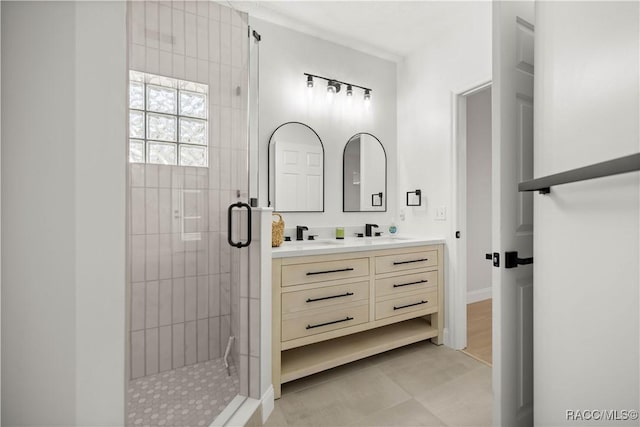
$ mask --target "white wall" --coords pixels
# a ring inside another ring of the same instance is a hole
[[[250,24],[262,37],[260,48],[260,204],[264,206],[267,202],[267,148],[270,135],[280,124],[290,121],[300,121],[310,126],[319,134],[325,149],[325,213],[288,213],[283,215],[288,229],[297,225],[308,225],[311,231],[318,226],[363,226],[367,222],[390,223],[393,216],[396,182],[396,67],[395,63],[257,19],[250,19]],[[370,132],[379,138],[387,150],[388,162],[388,185],[390,202],[386,213],[342,213],[342,157],[344,146],[353,135],[360,132]],[[313,97],[309,97],[304,72],[330,77],[372,88],[372,99],[368,109],[363,106],[363,92],[355,87],[352,103],[348,104],[344,88],[335,96],[332,105],[326,99],[326,83],[316,79]]]
[[[124,419],[125,350],[125,254],[126,134],[125,130],[126,116],[127,65],[126,56],[126,2],[76,2],[75,23],[76,42],[75,49],[75,239],[76,371],[76,425],[117,425]]]
[[[640,176],[636,172],[612,177],[554,187],[548,196],[535,195],[534,210],[534,367],[535,419],[537,425],[593,425],[587,422],[570,423],[566,419],[566,409],[638,409],[640,397],[639,342]],[[639,99],[640,5],[636,2],[536,2],[536,60],[534,173],[536,177],[639,152],[639,122],[640,110]],[[598,423],[624,425],[625,421]]]
[[[3,2],[2,7],[2,214],[2,390],[2,425],[118,425],[124,421],[124,357],[125,187],[124,100],[126,61],[125,3]]]
[[[74,75],[74,12],[74,6],[69,3],[26,3],[2,2],[2,27],[2,140],[2,227],[4,231],[2,238],[2,406],[2,425],[31,424],[73,424],[75,416],[75,218]]]
[[[476,4],[460,3],[460,8],[468,10],[468,19],[461,20],[458,25],[442,32],[438,38],[426,40],[423,48],[408,57],[398,65],[398,158],[402,166],[397,173],[399,186],[398,203],[405,205],[406,192],[418,188],[423,190],[423,206],[426,198],[426,207],[405,208],[406,220],[398,226],[422,233],[444,236],[449,234],[449,222],[434,220],[436,206],[451,206],[452,107],[451,100],[452,91],[459,92],[491,79],[491,2],[482,2]]]
[[[467,257],[467,284],[468,302],[474,302],[491,296],[491,276],[492,262],[485,260],[485,253],[491,253],[491,166],[492,162],[491,131],[491,88],[467,96],[466,101],[467,123],[466,121],[467,132],[466,139],[467,143],[466,156],[467,163],[466,190],[467,209],[466,216],[467,220],[466,229]]]
[[[447,306],[445,318],[445,343],[450,344],[448,331],[452,326],[455,302],[449,284],[455,276],[454,257],[449,255],[454,246],[451,205],[453,200],[452,185],[453,174],[452,161],[453,152],[452,93],[460,93],[491,79],[491,2],[456,3],[461,8],[460,21],[446,31],[441,32],[440,37],[425,41],[425,46],[398,65],[398,209],[405,211],[406,219],[397,223],[400,234],[409,232],[447,238],[445,261],[448,265],[445,288],[445,301]],[[419,207],[405,207],[406,191],[423,190],[423,204]],[[446,221],[435,221],[435,208],[442,205],[448,208]]]

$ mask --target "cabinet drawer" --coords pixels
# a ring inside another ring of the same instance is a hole
[[[342,307],[313,314],[293,317],[282,321],[282,332],[281,330],[282,341],[286,341],[352,326],[368,322],[369,320],[369,305],[365,303],[357,306]]]
[[[376,297],[397,294],[429,288],[437,286],[438,274],[437,270],[418,273],[400,275],[388,278],[380,279],[375,280]]]
[[[359,258],[357,259],[330,261],[292,265],[286,265],[282,267],[282,286],[287,286],[308,283],[367,276],[369,275],[369,258]]]
[[[437,308],[438,299],[436,290],[423,292],[392,299],[376,303],[376,320],[390,317],[416,311],[422,311],[431,308]]]
[[[339,304],[361,300],[368,300],[369,296],[369,281],[363,281],[349,284],[334,286],[326,286],[302,291],[286,292],[282,294],[282,313],[290,313],[326,307],[334,306]]]
[[[424,251],[401,254],[376,257],[376,274],[398,271],[400,271],[437,266],[438,264],[438,258],[436,249],[431,251]]]

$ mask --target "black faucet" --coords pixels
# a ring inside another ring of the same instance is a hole
[[[303,232],[304,230],[308,230],[308,227],[304,226],[296,226],[296,240],[299,241],[304,240],[303,237]]]
[[[378,225],[376,224],[366,224],[365,227],[365,236],[367,237],[371,237],[372,235],[372,228],[378,228]]]

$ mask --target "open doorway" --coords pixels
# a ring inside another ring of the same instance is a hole
[[[492,302],[491,295],[491,264],[484,255],[491,252],[491,235],[492,229],[491,212],[491,176],[492,172],[491,131],[491,86],[467,96],[466,115],[466,154],[466,233],[467,275],[467,345],[464,352],[491,365],[492,330],[491,315]]]
[[[484,83],[456,96],[458,122],[456,147],[457,155],[457,181],[458,229],[460,233],[458,243],[458,285],[462,291],[460,308],[466,307],[464,319],[459,317],[463,324],[459,330],[463,336],[458,347],[467,354],[489,365],[492,363],[492,280],[491,261],[486,259],[486,254],[491,254],[492,222],[492,143],[491,120],[491,83]]]

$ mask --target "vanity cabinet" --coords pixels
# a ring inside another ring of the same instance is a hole
[[[316,255],[273,258],[272,281],[273,292],[272,375],[276,399],[281,393],[281,384],[337,366],[415,342],[428,339],[441,345],[443,321],[443,244]]]

